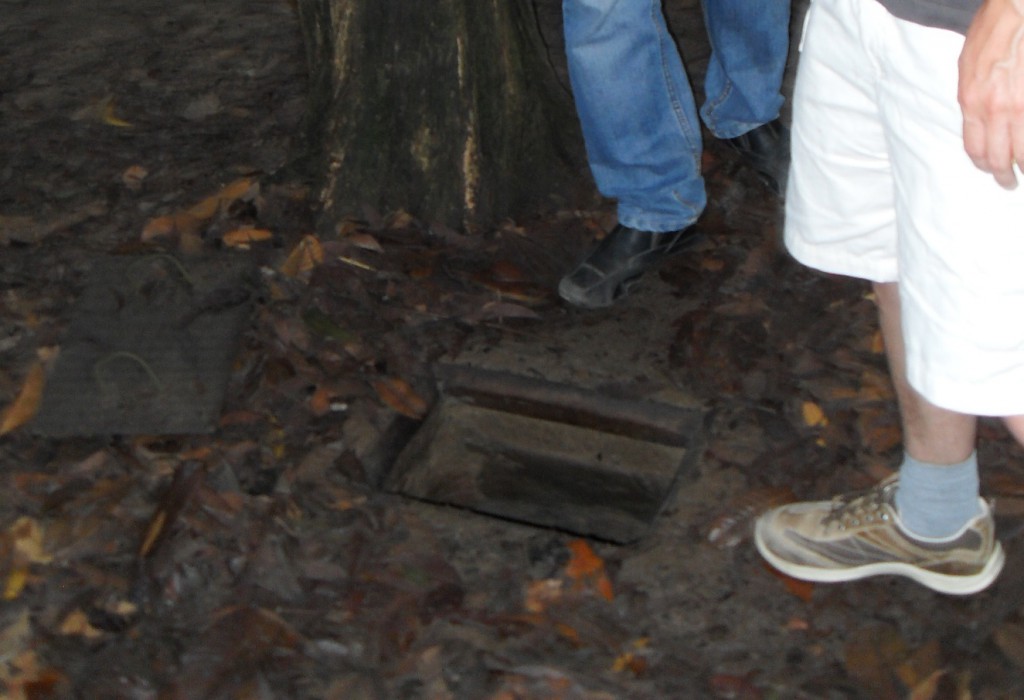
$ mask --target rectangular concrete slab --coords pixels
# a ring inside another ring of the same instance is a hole
[[[620,543],[635,541],[647,531],[685,471],[696,462],[702,413],[678,407],[613,399],[575,387],[499,373],[460,369],[459,381],[450,386],[458,396],[445,395],[400,454],[386,479],[385,488],[414,498],[461,507],[491,515]],[[484,387],[527,387],[516,396],[489,394]]]
[[[123,434],[177,434],[206,433],[215,429],[238,339],[251,308],[252,282],[248,275],[254,266],[248,256],[228,252],[186,259],[163,254],[98,257],[85,278],[84,288],[74,307],[55,368],[47,383],[40,410],[30,427],[34,433],[54,437]]]

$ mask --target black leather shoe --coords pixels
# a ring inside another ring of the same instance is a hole
[[[735,138],[724,140],[732,149],[739,153],[745,164],[753,169],[777,195],[782,196],[784,193],[790,157],[790,144],[789,131],[777,118]]]
[[[561,280],[558,289],[560,296],[570,304],[585,308],[600,308],[607,307],[627,293],[630,287],[646,271],[671,254],[679,252],[699,236],[694,225],[680,230],[662,233],[653,233],[618,225],[592,249],[581,263]]]

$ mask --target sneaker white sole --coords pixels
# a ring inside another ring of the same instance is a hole
[[[982,591],[994,582],[1004,566],[1005,556],[1001,545],[997,542],[990,557],[981,571],[973,575],[948,575],[925,570],[910,564],[895,562],[876,563],[842,569],[828,569],[792,563],[779,557],[764,543],[762,531],[763,521],[759,520],[755,529],[755,544],[762,557],[778,570],[795,578],[814,582],[831,583],[851,581],[879,575],[897,575],[907,577],[928,588],[941,593],[956,595],[969,595]]]

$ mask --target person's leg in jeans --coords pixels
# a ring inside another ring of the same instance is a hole
[[[697,219],[705,204],[704,183],[700,173],[701,132],[691,88],[680,57],[666,25],[659,0],[564,0],[563,11],[566,54],[577,113],[582,127],[590,167],[601,194],[617,200],[619,223],[631,228],[658,233],[683,229]]]
[[[688,78],[662,12],[660,0],[563,0],[566,52],[572,88],[592,174],[601,193],[617,200],[618,226],[586,253],[585,258],[560,281],[559,296],[577,307],[596,308],[607,306],[623,295],[640,275],[663,258],[683,248],[694,235],[690,227],[703,210],[707,199],[700,169],[702,146],[700,124]]]
[[[705,100],[700,111],[702,119],[716,137],[724,139],[734,138],[777,118],[784,101],[781,91],[789,45],[790,0],[703,0],[705,22],[712,50],[705,78]]]
[[[569,303],[586,308],[606,307],[622,296],[641,274],[664,258],[683,249],[696,233],[690,227],[705,207],[706,195],[701,171],[701,127],[689,81],[676,46],[666,24],[660,0],[563,0],[564,31],[570,79],[592,172],[601,194],[617,200],[619,225],[588,252],[582,262],[561,280],[558,293]],[[788,36],[788,0],[728,0],[708,13],[716,50],[708,78],[714,91],[706,109],[715,133],[726,139],[778,192],[788,156],[783,131],[775,120],[781,101],[780,88]]]
[[[705,78],[705,100],[700,112],[702,119],[712,133],[739,153],[746,164],[756,171],[771,189],[779,195],[783,194],[789,162],[789,146],[788,131],[777,117],[784,100],[781,92],[789,46],[790,0],[703,0],[705,22],[712,50]]]

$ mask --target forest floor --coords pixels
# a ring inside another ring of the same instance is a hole
[[[994,498],[1008,562],[1001,579],[987,592],[965,599],[937,595],[905,580],[886,578],[835,586],[801,584],[766,568],[749,542],[751,517],[768,505],[866,487],[889,473],[899,459],[898,426],[869,290],[862,283],[813,273],[793,263],[779,246],[781,204],[712,140],[705,161],[711,203],[701,224],[705,240],[646,278],[622,304],[601,313],[569,309],[551,291],[594,234],[611,226],[611,207],[599,199],[469,237],[398,212],[365,212],[329,237],[311,238],[315,196],[281,175],[304,117],[305,63],[295,10],[286,0],[201,2],[0,0],[0,408],[0,678],[7,698],[603,699],[608,698],[1016,698],[1024,696],[1024,559],[1020,543],[1024,490],[1020,453],[997,422],[982,423],[983,487]],[[439,400],[437,368],[458,362],[538,377],[627,401],[669,401],[701,415],[682,472],[644,535],[626,545],[408,497],[377,487],[401,442]],[[232,358],[224,375],[198,373],[176,405],[177,386],[132,352],[103,356],[85,373],[99,392],[61,388],[54,378],[83,336],[137,333],[142,324],[92,328],[86,292],[112,259],[128,288],[107,310],[116,317],[140,295],[168,305],[154,336]],[[155,416],[111,414],[109,388],[130,398],[168,398],[161,418],[210,425],[208,430],[118,432],[116,420],[143,424]],[[210,282],[195,270],[206,259],[226,270],[197,308],[176,309],[181,289]],[[673,28],[699,36],[698,6],[669,2]],[[114,420],[113,428],[78,437],[62,411],[72,405],[81,424]],[[557,36],[558,0],[539,1],[546,32]],[[223,395],[212,414],[198,400]],[[240,260],[254,272],[230,278]],[[699,46],[688,65],[699,72]]]

